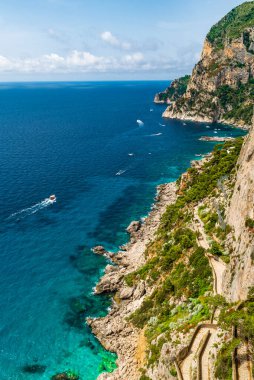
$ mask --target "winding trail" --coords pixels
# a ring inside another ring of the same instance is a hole
[[[197,375],[195,378],[198,380],[213,380],[212,367],[211,360],[214,349],[214,344],[219,341],[218,332],[218,326],[216,322],[209,324],[201,324],[198,329],[194,332],[192,340],[189,347],[189,351],[186,357],[184,358],[179,367],[181,372],[180,377],[183,380],[193,380],[194,371],[197,371]],[[206,253],[206,256],[212,269],[213,275],[213,288],[214,294],[222,294],[223,275],[226,269],[226,264],[221,260],[211,254]],[[198,214],[198,206],[194,210],[194,228],[198,233],[199,236],[198,241],[198,245],[205,249],[206,251],[211,247],[206,234],[203,223]],[[250,380],[247,377],[246,380]],[[240,380],[246,379],[242,378]]]
[[[218,336],[218,326],[216,321],[209,324],[200,324],[193,334],[193,336],[189,347],[187,356],[183,359],[179,366],[180,372],[179,380],[193,380],[194,378],[197,380],[213,380],[212,365],[212,357],[215,353],[216,350],[214,346],[220,340]],[[234,380],[253,380],[252,371],[252,363],[249,355],[247,343],[239,346],[236,351],[236,375],[234,376]],[[212,269],[213,275],[213,290],[214,294],[222,294],[224,273],[226,269],[226,265],[220,258],[209,253],[206,253],[206,256]],[[198,245],[207,251],[210,247],[209,241],[205,232],[204,225],[198,214],[198,205],[194,210],[193,227],[198,233]],[[216,311],[214,317],[216,320]]]
[[[213,346],[218,340],[218,331],[216,330],[211,330],[210,328],[210,336],[206,346],[202,355],[200,359],[200,363],[201,369],[200,379],[205,380],[213,380],[212,373],[211,354],[212,353],[214,348]]]

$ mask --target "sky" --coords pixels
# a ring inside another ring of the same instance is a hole
[[[97,80],[146,80],[173,79],[182,75],[191,73],[193,66],[199,59],[204,39],[211,26],[233,8],[244,1],[234,0],[21,0],[0,0],[0,81],[53,81],[64,80],[68,81]]]

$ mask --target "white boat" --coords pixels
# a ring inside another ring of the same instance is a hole
[[[138,119],[137,122],[139,126],[143,126],[144,124],[144,122]]]
[[[53,194],[49,196],[49,200],[52,202],[55,202],[56,200],[56,196]]]

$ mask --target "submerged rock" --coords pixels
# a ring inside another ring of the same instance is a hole
[[[46,366],[45,365],[35,364],[31,364],[29,365],[29,364],[22,367],[22,371],[25,373],[36,374],[41,374],[45,372],[46,368]]]
[[[76,374],[69,371],[61,373],[55,375],[51,377],[51,380],[79,380],[79,376]]]

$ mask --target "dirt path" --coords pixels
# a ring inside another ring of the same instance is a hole
[[[198,372],[198,380],[214,380],[210,376],[210,362],[211,354],[214,349],[213,345],[218,339],[217,324],[205,324],[201,325],[199,330],[196,334],[194,341],[191,345],[189,353],[187,357],[183,361],[180,366],[181,373],[183,380],[192,380],[194,372]],[[201,367],[201,372],[196,370]]]
[[[184,359],[180,367],[182,373],[183,379],[184,380],[192,380],[192,368],[194,368],[195,360],[195,356],[197,352],[201,342],[203,338],[209,329],[210,328],[201,328],[196,337],[191,347],[189,355]]]
[[[210,329],[211,334],[202,356],[201,359],[201,379],[204,380],[213,380],[212,368],[211,361],[211,354],[213,353],[214,349],[213,345],[218,341],[218,332],[219,331]]]

